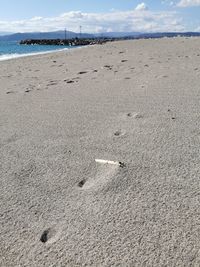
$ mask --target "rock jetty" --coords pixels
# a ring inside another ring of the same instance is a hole
[[[88,45],[101,44],[105,43],[109,41],[112,41],[112,39],[80,39],[76,38],[74,39],[29,39],[20,41],[20,44],[23,45],[50,45],[75,46],[81,46]]]

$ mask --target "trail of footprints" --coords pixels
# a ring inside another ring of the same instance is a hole
[[[87,190],[92,188],[94,192],[94,186],[97,187],[97,191],[100,185],[101,187],[113,178],[119,170],[119,167],[109,165],[100,166],[96,167],[96,173],[93,178],[86,179],[82,179],[77,185],[78,188],[82,190]],[[59,240],[61,233],[62,228],[58,226],[56,227],[50,227],[44,230],[41,234],[39,239],[41,243],[46,244],[51,244]],[[125,115],[129,119],[134,119],[138,120],[143,118],[143,115],[139,113],[132,113],[130,112]],[[118,138],[123,137],[126,133],[126,131],[121,129],[117,129],[113,134],[114,138]],[[81,78],[78,76],[73,78],[64,79],[63,82],[69,84],[77,83]],[[105,64],[101,69],[110,71],[114,71],[115,74],[119,70],[113,70],[114,65]],[[61,82],[57,80],[50,80],[46,86],[49,87],[58,85]],[[23,92],[28,93],[35,89],[35,86],[30,86]],[[81,75],[86,75],[89,71],[80,71],[76,74]],[[171,109],[167,110],[170,115],[172,120],[176,120],[176,117],[171,115]],[[14,91],[7,91],[6,93],[7,95],[17,93]],[[119,62],[125,63],[129,60],[123,59]],[[96,74],[99,70],[95,69],[91,71]],[[150,66],[146,63],[143,67],[147,68]],[[126,76],[124,79],[128,80],[132,78]],[[126,51],[120,51],[119,54],[124,54]],[[196,66],[193,71],[197,71],[199,70]],[[163,78],[168,78],[168,76],[164,74]],[[62,68],[63,63],[57,66]],[[130,70],[135,70],[135,67],[131,67]],[[158,61],[159,65],[163,62]],[[39,72],[39,70],[35,70],[35,72]],[[151,61],[155,58],[150,58]],[[54,64],[58,61],[53,61]],[[51,65],[54,67],[57,65]],[[170,60],[170,58],[167,59]]]
[[[114,166],[109,164],[105,164],[105,165],[98,166],[96,170],[96,175],[95,173],[94,178],[84,179],[83,179],[77,184],[78,188],[82,190],[86,190],[92,188],[93,191],[95,191],[97,187],[97,189],[101,186],[103,186],[112,179],[112,177],[116,175],[116,174],[119,170],[119,166],[118,166]],[[144,118],[144,114],[138,113],[130,112],[125,114],[125,115],[127,119],[141,120]],[[119,129],[113,132],[113,136],[114,138],[118,138],[123,137],[127,133],[125,130]],[[169,118],[171,118],[171,120],[176,120],[176,118],[173,114],[170,108],[169,110],[166,110],[169,115]],[[125,166],[123,163],[120,167],[124,168]]]
[[[73,78],[64,79],[63,82],[67,83],[67,84],[71,84],[76,83],[82,78],[80,76],[85,75],[89,72],[96,73],[99,71],[96,69],[88,71],[88,70],[79,71],[77,74],[78,76]],[[54,80],[49,80],[47,84],[43,86],[44,89],[48,89],[50,87],[56,86],[62,83],[62,81]],[[42,90],[41,86],[34,85],[30,85],[25,89],[24,93],[29,93],[35,90],[35,89],[40,90]],[[119,70],[113,69],[114,67],[113,65],[105,64],[101,69],[113,71],[115,75]],[[58,62],[55,60],[54,59],[53,64],[51,67],[63,67],[64,65],[64,63],[57,65],[56,63]],[[121,63],[125,63],[129,60],[125,59],[121,59],[120,62]],[[18,92],[8,91],[7,90],[6,94],[11,94],[16,93]],[[125,80],[129,80],[132,78],[128,77],[124,77]],[[119,54],[121,54],[125,53],[125,51],[120,51]],[[131,67],[130,70],[135,70],[135,67]],[[39,70],[38,69],[33,72],[39,72]],[[148,67],[147,63],[144,67]],[[34,77],[32,78],[38,79],[38,77]],[[91,79],[95,79],[93,76]]]
[[[37,88],[40,87],[36,85],[32,85],[25,89],[24,93],[29,93],[35,90],[42,90],[42,88]],[[63,82],[70,84],[77,83],[80,78],[81,77],[74,77],[76,78],[72,78],[64,79]],[[50,87],[58,85],[58,84],[63,81],[58,81],[50,80],[46,86],[47,87],[43,86],[43,89],[47,89]],[[105,64],[101,69],[109,70],[114,72],[115,75],[119,70],[113,69],[114,67],[113,65]],[[53,65],[50,66],[53,67],[65,67],[65,62],[61,62],[59,63],[55,60],[52,61]],[[76,74],[80,75],[84,75],[88,73],[89,71],[88,71],[82,70],[84,71],[80,71]],[[5,94],[10,95],[17,93],[19,92],[15,91],[9,91],[9,90],[5,92],[7,93]],[[120,63],[125,63],[129,60],[121,58]],[[199,68],[195,66],[194,71],[198,74],[199,72]],[[122,55],[126,53],[126,51],[118,51],[118,54]],[[168,55],[168,58],[165,60],[170,61],[171,59],[171,55]],[[154,57],[150,57],[149,60],[151,61],[156,60]],[[151,67],[147,64],[144,65],[145,69]],[[98,72],[98,71],[99,70],[95,69],[90,71],[93,72],[93,73]],[[128,77],[124,77],[125,80],[129,80],[132,78]],[[168,78],[168,76],[167,75],[163,75],[162,78]],[[39,71],[41,70],[37,69],[32,72],[41,72]],[[177,58],[180,58],[184,56],[178,55],[177,54]],[[135,67],[131,67],[130,70],[135,70]],[[20,70],[16,72],[21,75],[21,70]],[[199,57],[200,55],[200,54],[195,54],[193,55]],[[158,64],[162,64],[162,62],[161,61],[157,61]],[[189,56],[185,55],[184,57],[189,59]],[[12,77],[12,75],[8,75],[4,77]],[[93,80],[97,78],[92,77],[91,79]],[[31,77],[37,79],[39,78],[37,77]],[[29,69],[29,71],[32,71],[33,70]],[[140,55],[142,56],[143,54],[141,53]],[[141,61],[138,63],[142,63]],[[102,58],[102,56],[99,57]],[[68,71],[68,69],[65,70]]]
[[[118,165],[107,164],[97,165],[96,166],[95,172],[90,178],[82,179],[79,183],[78,181],[77,187],[82,190],[87,190],[92,189],[92,192],[97,190],[101,187],[103,187],[106,183],[111,181],[112,178],[116,176],[117,172],[122,171],[123,167],[124,169],[126,164],[122,163]],[[125,115],[128,120],[133,119],[137,120],[143,118],[143,115],[139,113],[132,113],[130,112],[126,114]],[[115,138],[119,138],[125,135],[127,131],[120,129],[117,130],[113,132],[113,137]]]

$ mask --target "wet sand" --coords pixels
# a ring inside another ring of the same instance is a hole
[[[23,58],[0,62],[0,199],[0,267],[42,266],[52,267],[75,266],[199,266],[200,262],[200,181],[200,152],[200,38],[165,38],[158,40],[121,41],[102,45],[44,55]],[[125,166],[98,163],[94,159],[100,159],[124,162]]]

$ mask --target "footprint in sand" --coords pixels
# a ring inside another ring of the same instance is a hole
[[[91,171],[88,175],[88,178],[82,180],[78,183],[78,187],[82,190],[88,190],[92,189],[92,192],[97,191],[113,180],[116,176],[118,172],[123,171],[123,169],[116,165],[106,164],[99,164],[97,163],[95,167],[95,168],[92,169],[92,174]]]
[[[86,180],[85,179],[81,180],[78,184],[78,187],[82,188],[86,182]]]
[[[88,72],[86,71],[81,71],[77,73],[81,75],[83,74],[86,74]]]
[[[118,131],[114,132],[114,136],[118,136],[117,137],[125,135],[126,132],[122,130],[116,130]]]
[[[126,114],[126,116],[130,118],[138,119],[143,118],[143,115],[139,113],[130,113],[132,112]]]
[[[68,84],[76,82],[79,82],[77,81],[81,78],[79,77],[74,77],[76,78],[69,79],[65,79],[64,82],[68,83]]]
[[[61,234],[61,229],[56,230],[56,227],[51,227],[43,231],[43,233],[41,235],[40,240],[42,243],[46,243],[51,244],[55,242],[60,238]]]
[[[57,81],[53,81],[53,80],[49,82],[50,83],[46,85],[48,86],[51,86],[56,85],[59,83]]]
[[[112,70],[113,66],[111,65],[104,65],[103,69],[104,68],[105,68],[109,70]]]
[[[76,82],[73,80],[64,80],[64,82],[68,83],[68,84]]]
[[[14,94],[16,92],[12,91],[7,91],[6,94]]]

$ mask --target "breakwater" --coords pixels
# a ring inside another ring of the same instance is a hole
[[[20,44],[23,45],[52,45],[69,46],[79,46],[90,45],[99,44],[103,44],[109,41],[112,41],[112,39],[80,39],[76,38],[74,39],[29,39],[20,41]]]

